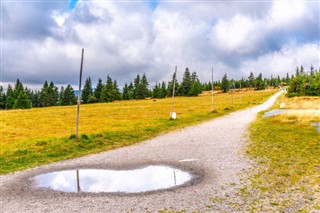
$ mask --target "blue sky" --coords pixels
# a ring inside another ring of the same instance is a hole
[[[146,73],[151,86],[157,82],[170,79],[176,65],[178,66],[178,77],[180,81],[185,68],[189,67],[191,71],[197,71],[201,82],[211,78],[211,68],[213,67],[215,80],[220,80],[226,72],[230,78],[248,77],[251,71],[257,76],[260,72],[267,77],[295,73],[295,67],[302,65],[308,69],[311,65],[320,68],[320,1],[287,1],[273,0],[260,2],[248,1],[164,1],[157,0],[141,1],[99,1],[83,0],[61,1],[16,1],[2,0],[1,14],[2,36],[1,76],[4,87],[18,78],[28,86],[38,88],[45,80],[52,81],[58,85],[77,84],[80,60],[81,48],[85,48],[84,79],[90,75],[95,84],[99,78],[105,80],[108,75],[117,80],[121,86],[126,82],[130,82],[138,74]]]
[[[76,5],[76,2],[77,4],[78,0],[71,0],[69,6],[70,9],[74,9]]]

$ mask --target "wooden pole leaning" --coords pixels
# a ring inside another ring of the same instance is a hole
[[[81,95],[81,86],[82,76],[83,64],[84,52],[84,48],[82,48],[82,54],[81,58],[80,71],[79,88],[78,93],[77,110],[76,123],[76,138],[78,138],[78,134],[79,118],[80,111]]]

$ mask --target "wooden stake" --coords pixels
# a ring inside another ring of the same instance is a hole
[[[170,115],[170,119],[173,119],[174,107],[174,101],[175,87],[175,83],[177,70],[177,66],[175,66],[175,71],[173,81],[173,85],[172,100],[172,106]]]
[[[77,109],[76,124],[76,138],[78,138],[78,132],[79,116],[80,109],[81,97],[81,85],[82,77],[83,61],[84,53],[84,49],[82,48],[81,64],[80,67],[80,74],[79,87],[78,94]]]
[[[214,106],[214,92],[213,79],[213,67],[212,69],[212,112],[214,112],[215,111]]]

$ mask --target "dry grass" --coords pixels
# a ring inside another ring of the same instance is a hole
[[[311,126],[311,122],[320,122],[320,113],[319,109],[320,97],[306,97],[288,98],[281,96],[273,108],[278,108],[281,102],[286,102],[286,108],[300,110],[280,115],[265,118],[259,117],[250,127],[250,137],[253,142],[248,145],[247,153],[251,156],[255,158],[258,164],[257,172],[251,177],[252,190],[256,190],[259,198],[252,203],[253,207],[263,212],[316,212],[320,210],[320,157],[320,135],[317,131],[316,127]]]
[[[0,157],[1,169],[0,173],[22,169],[41,164],[68,158],[102,151],[134,143],[154,136],[160,133],[170,131],[200,122],[212,118],[220,116],[232,111],[247,107],[253,104],[257,104],[263,101],[275,91],[269,90],[268,91],[250,92],[250,100],[248,91],[230,94],[216,94],[214,97],[215,108],[219,113],[211,113],[211,98],[210,94],[197,97],[179,97],[175,98],[175,109],[178,119],[174,121],[169,121],[169,116],[171,108],[171,98],[161,99],[157,99],[125,101],[87,105],[81,105],[79,133],[81,135],[85,134],[81,144],[71,143],[69,137],[75,133],[76,106],[37,108],[26,110],[19,110],[1,111],[1,155]]]
[[[285,108],[288,109],[303,109],[316,110],[320,110],[320,98],[318,97],[309,97],[305,96],[301,97],[297,97],[289,98],[285,97],[285,94],[283,94],[278,100],[279,106],[281,102],[285,103]]]

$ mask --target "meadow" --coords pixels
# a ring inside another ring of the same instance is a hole
[[[297,212],[314,212],[320,210],[320,134],[315,127],[310,124],[313,122],[320,122],[320,97],[304,97],[286,98],[283,94],[272,108],[279,108],[280,103],[285,103],[285,108],[290,109],[307,109],[310,111],[285,114],[265,118],[261,118],[262,112],[256,121],[251,124],[250,129],[250,137],[251,141],[248,146],[246,151],[248,155],[254,158],[258,166],[250,180],[251,182],[251,190],[255,190],[258,198],[252,201],[250,205],[254,211]]]
[[[270,95],[276,92],[276,90],[271,90],[255,91],[243,90],[234,92],[214,94],[214,107],[217,112],[212,114],[211,92],[207,92],[197,97],[176,97],[175,100],[174,110],[177,114],[177,120],[169,120],[172,98],[123,101],[108,103],[81,105],[80,110],[79,139],[74,138],[75,130],[76,110],[76,106],[37,108],[26,110],[15,110],[1,111],[1,150],[0,163],[1,167],[0,174],[3,174],[57,161],[81,156],[92,153],[95,153],[133,144],[153,137],[159,134],[175,130],[202,122],[206,120],[225,115],[227,113],[261,103],[267,99]]]

